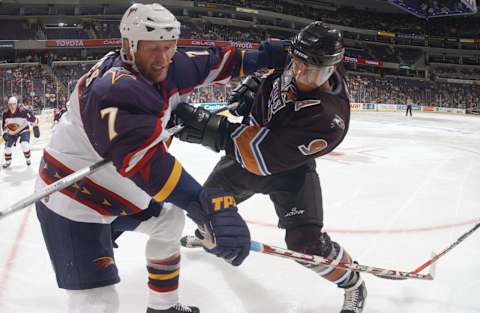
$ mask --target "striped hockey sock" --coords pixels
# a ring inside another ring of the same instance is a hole
[[[334,283],[341,288],[347,288],[354,285],[359,280],[360,276],[357,272],[353,272],[350,270],[338,268],[328,267],[324,265],[318,265],[320,266],[308,267],[322,277]],[[336,242],[332,242],[332,250],[326,258],[332,259],[344,263],[352,263],[352,259],[348,252]]]
[[[166,292],[175,290],[178,288],[178,284],[180,267],[179,265],[180,261],[180,255],[175,255],[175,256],[162,260],[148,260],[147,268],[149,275],[149,288],[155,291],[160,292]]]

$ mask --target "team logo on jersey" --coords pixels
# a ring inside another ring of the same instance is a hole
[[[296,100],[297,96],[296,95],[297,93],[295,85],[291,82],[287,84],[280,90],[280,82],[282,78],[277,78],[273,84],[269,99],[268,106],[269,110],[268,111],[268,121],[270,121],[274,115],[284,108],[290,103],[292,103]]]
[[[330,125],[330,129],[331,127],[332,129],[336,127],[341,128],[339,129],[345,130],[345,123],[343,119],[339,116],[336,113],[335,116],[332,121]]]
[[[298,148],[302,154],[307,155],[312,155],[317,153],[327,148],[328,144],[324,139],[314,139],[307,145],[309,146],[302,145],[298,146]]]
[[[321,102],[321,100],[317,100],[317,99],[315,100],[310,100],[296,101],[295,104],[295,111],[299,111],[304,108],[320,104]]]
[[[123,69],[114,67],[107,71],[107,73],[112,73],[112,85],[113,85],[122,78],[127,77],[136,80],[136,77],[129,72]]]
[[[98,267],[104,269],[115,264],[115,263],[112,257],[106,256],[92,260],[94,261],[91,262],[94,262],[97,266]]]
[[[6,125],[7,129],[13,132],[15,132],[20,126],[21,125],[14,123],[10,123],[12,124],[8,124]]]

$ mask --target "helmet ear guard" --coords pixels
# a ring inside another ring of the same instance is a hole
[[[135,60],[135,54],[137,51],[139,41],[144,40],[177,40],[180,36],[180,24],[173,14],[167,9],[161,5],[156,3],[150,4],[143,4],[135,3],[125,12],[120,23],[120,29],[122,40],[123,38],[121,53],[122,61],[129,64],[133,64]]]

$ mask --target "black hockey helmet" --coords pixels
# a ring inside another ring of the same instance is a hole
[[[308,64],[311,64],[317,66],[329,66],[334,65],[342,61],[344,53],[343,41],[343,37],[341,32],[328,26],[324,23],[320,21],[315,21],[303,28],[292,41],[291,54]]]

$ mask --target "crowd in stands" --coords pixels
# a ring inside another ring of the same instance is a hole
[[[87,71],[93,63],[62,63],[57,61],[74,61],[97,60],[106,53],[105,49],[78,49],[63,50],[15,52],[14,62],[23,63],[37,63],[41,65],[0,69],[0,79],[2,88],[0,96],[4,103],[11,94],[18,95],[24,103],[32,106],[36,109],[63,106],[77,79]],[[320,9],[312,2],[296,3],[292,1],[280,0],[265,1],[257,0],[205,0],[194,3],[208,2],[276,12],[309,18],[352,27],[397,32],[408,34],[425,34],[447,36],[476,36],[480,27],[480,18],[439,18],[426,21],[407,14],[392,14],[362,11],[345,8]],[[359,102],[394,103],[394,104],[410,102],[422,105],[462,108],[476,107],[480,96],[480,89],[477,85],[450,83],[431,80],[384,76],[368,74],[350,73],[348,77],[352,101]],[[119,38],[118,20],[90,20],[77,25],[50,26],[31,23],[26,20],[10,20],[0,21],[0,39],[46,39]],[[182,38],[244,42],[259,42],[268,38],[290,38],[291,33],[261,28],[241,28],[214,24],[200,20],[194,23],[190,20],[182,24]],[[423,57],[423,50],[413,47],[407,48],[368,42],[368,38],[363,41],[349,41],[345,54],[350,57],[412,65]],[[433,63],[432,70],[435,77],[480,80],[480,71],[474,67],[453,67],[446,64],[479,64],[478,57],[471,59],[442,54],[429,56],[426,61]],[[228,96],[232,86],[204,88],[196,91],[190,98],[190,102],[223,102]],[[262,22],[259,16],[258,25]]]
[[[383,13],[372,11],[361,11],[346,7],[334,7],[324,8],[329,5],[322,2],[320,6],[310,2],[297,2],[282,0],[263,1],[259,0],[203,0],[205,1],[193,1],[198,4],[206,3],[223,4],[275,12],[317,20],[322,20],[335,24],[364,29],[370,29],[380,31],[396,32],[406,34],[415,34],[446,37],[457,37],[476,38],[480,27],[480,17],[463,17],[433,18],[425,20],[406,13],[400,14]],[[78,24],[57,26],[36,24],[27,20],[5,20],[0,22],[0,39],[44,39],[119,38],[118,20],[104,19],[106,20],[89,20]],[[220,30],[224,37],[245,37],[236,31]],[[215,29],[208,29],[207,31],[215,32]],[[196,15],[193,10],[189,15]],[[232,13],[236,12],[232,7]],[[282,20],[276,22],[281,24]],[[214,15],[218,13],[212,11]]]
[[[347,79],[352,102],[380,103],[393,104],[403,104],[409,102],[421,105],[460,108],[470,108],[479,107],[480,91],[480,86],[472,84],[463,84],[385,76],[353,72],[349,72]],[[0,79],[2,86],[0,96],[5,104],[9,96],[14,95],[18,96],[22,103],[29,106],[38,111],[44,108],[62,107],[66,104],[68,95],[73,89],[77,79],[91,68],[91,64],[58,65],[53,68],[53,74],[40,66],[28,66],[9,69],[0,69]],[[208,103],[225,102],[236,82],[223,86],[209,86],[197,90],[191,95],[189,100],[193,103]]]
[[[217,25],[206,23],[204,27],[203,31],[193,31],[189,32],[190,37],[186,36],[182,33],[182,38],[187,38],[209,40],[227,41],[244,42],[260,42],[268,37],[266,32],[260,32],[253,30],[248,30],[244,28],[238,28],[222,25]]]
[[[397,32],[408,34],[420,34],[438,36],[447,36],[472,38],[478,35],[477,31],[480,27],[480,20],[478,17],[466,18],[449,17],[448,19],[442,18],[432,18],[427,20],[421,19],[409,14],[398,14],[382,13],[370,11],[361,11],[348,8],[335,8],[323,9],[310,3],[294,3],[289,1],[275,0],[271,1],[253,0],[209,0],[196,2],[221,3],[226,3],[231,5],[278,12],[284,14],[298,16],[316,20],[322,20],[336,24],[364,29],[369,29],[382,31]]]
[[[385,77],[353,73],[348,74],[348,83],[350,95],[353,102],[379,103],[394,104],[404,104],[408,102],[426,106],[449,107],[465,109],[478,106],[480,95],[480,86],[471,84],[448,83],[428,80],[409,79],[396,77]]]
[[[0,93],[0,98],[5,104],[9,97],[13,95],[17,96],[21,103],[37,111],[43,108],[52,108],[66,103],[67,91],[58,84],[56,78],[46,69],[39,65],[34,66],[20,66],[12,68],[0,69],[0,82],[1,86]]]

